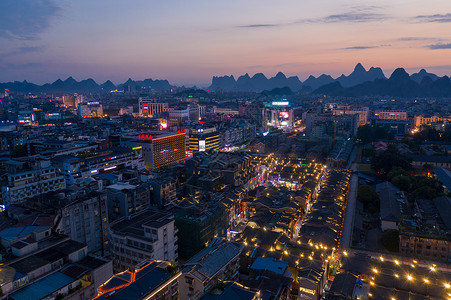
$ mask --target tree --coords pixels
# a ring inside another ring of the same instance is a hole
[[[380,241],[384,248],[392,252],[399,252],[399,234],[398,230],[390,229],[384,232],[381,237]]]
[[[361,140],[363,144],[366,144],[374,141],[377,139],[384,139],[388,137],[388,133],[386,129],[383,127],[377,126],[366,125],[358,127],[357,134],[357,139]]]
[[[401,190],[405,191],[409,191],[410,190],[411,182],[410,176],[400,175],[393,178],[392,179],[392,183]]]
[[[390,180],[391,180],[395,177],[402,175],[407,176],[409,176],[409,173],[405,170],[400,167],[393,167],[391,171],[387,174],[387,178]]]
[[[368,185],[360,185],[358,189],[357,196],[357,200],[358,200],[363,203],[365,209],[371,213],[375,213],[375,212],[379,211],[379,196],[373,187],[372,187]]]
[[[411,165],[409,159],[405,156],[399,153],[398,149],[394,145],[389,145],[388,149],[382,153],[378,156],[374,157],[372,161],[372,168],[378,173],[384,176],[386,176],[393,168],[398,167],[406,171],[411,170]]]

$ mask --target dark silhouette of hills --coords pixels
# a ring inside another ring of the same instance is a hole
[[[329,75],[323,74],[318,77],[309,76],[307,80],[302,83],[297,76],[289,77],[287,78],[281,71],[274,77],[268,79],[264,74],[258,73],[251,77],[247,73],[241,76],[235,81],[234,76],[224,76],[220,77],[214,76],[212,79],[212,83],[209,89],[214,90],[236,91],[251,92],[260,92],[264,90],[270,90],[276,88],[288,87],[294,92],[302,91],[304,92],[314,90],[324,85],[337,81],[343,86],[346,87],[353,86],[368,81],[373,81],[377,79],[384,79],[386,78],[380,68],[370,68],[367,72],[365,69],[359,62],[353,71],[349,76],[341,75],[339,78],[335,79]]]
[[[373,81],[377,79],[386,79],[386,78],[381,68],[376,68],[372,67],[367,71],[359,62],[355,67],[353,72],[348,76],[342,75],[336,79],[343,87],[349,87],[353,86],[369,81]]]
[[[425,77],[430,77],[432,81],[438,80],[440,77],[432,73],[428,73],[425,69],[421,69],[418,73],[415,73],[410,76],[410,78],[414,81],[420,84]]]
[[[59,79],[52,83],[48,83],[40,86],[26,81],[20,82],[17,81],[5,83],[0,83],[0,90],[7,89],[14,92],[31,93],[97,93],[102,91],[107,92],[117,89],[123,89],[131,91],[138,91],[152,89],[159,91],[169,90],[174,87],[166,80],[158,80],[146,79],[142,81],[136,81],[129,79],[124,83],[117,86],[115,85],[109,80],[100,85],[98,84],[91,78],[80,81],[76,81],[72,76],[63,81],[64,80]]]
[[[209,89],[212,90],[237,91],[248,92],[260,92],[266,90],[271,90],[276,88],[280,88],[287,87],[294,91],[301,91],[302,83],[297,76],[289,77],[287,78],[282,72],[278,72],[275,77],[267,78],[264,74],[260,73],[255,74],[254,76],[250,77],[248,73],[239,77],[236,81],[233,76],[214,76],[212,79],[212,83]]]
[[[275,88],[269,91],[267,90],[263,90],[265,91],[261,92],[261,95],[274,97],[279,96],[289,96],[294,94],[292,90],[288,87],[285,87],[281,88]]]
[[[433,81],[430,76],[424,76],[420,83],[412,79],[406,71],[402,68],[397,68],[388,79],[377,79],[371,82],[369,81],[350,87],[344,87],[338,82],[334,82],[323,86],[317,89],[312,93],[317,94],[322,94],[334,96],[346,96],[350,97],[369,96],[384,96],[407,97],[451,97],[451,82],[448,76],[441,77]]]
[[[330,75],[322,74],[317,78],[311,75],[310,75],[306,81],[304,81],[303,86],[308,87],[310,87],[311,90],[314,90],[321,86],[334,82],[334,80]]]
[[[376,96],[423,97],[451,97],[451,86],[450,79],[446,76],[440,77],[423,69],[417,73],[410,75],[402,68],[397,68],[387,80],[381,68],[372,67],[367,71],[359,62],[348,76],[342,75],[335,79],[329,75],[323,74],[318,77],[310,76],[302,83],[297,76],[287,77],[281,72],[277,73],[274,77],[268,78],[263,73],[257,73],[251,77],[248,73],[235,80],[234,76],[214,76],[209,90],[244,92],[265,92],[281,89],[280,93],[289,92],[295,92],[321,94],[325,94],[333,96]],[[100,85],[90,78],[78,82],[72,76],[63,81],[59,79],[52,83],[38,85],[25,81],[17,81],[5,83],[0,83],[0,90],[7,89],[14,92],[31,93],[91,93],[108,92],[115,89],[127,91],[143,91],[148,90],[165,91],[175,87],[166,80],[157,80],[147,79],[140,81],[135,81],[130,78],[124,83],[116,85],[109,80]]]

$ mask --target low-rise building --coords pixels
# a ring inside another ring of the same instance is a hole
[[[231,281],[237,279],[239,264],[239,255],[241,251],[241,247],[232,243],[218,240],[214,240],[210,245],[186,262],[182,269],[182,274],[179,278],[179,291],[181,299],[200,299],[200,297],[217,283],[224,280]]]
[[[129,270],[116,274],[107,280],[98,290],[99,294],[93,299],[100,300],[107,299],[111,300],[118,299],[137,299],[156,300],[160,299],[173,300],[179,299],[178,282],[181,273],[172,267],[168,262],[160,261],[147,260],[138,265],[135,269]]]
[[[451,198],[443,196],[433,199],[420,199],[415,201],[415,215],[410,218],[404,218],[399,227],[399,250],[403,255],[432,260],[447,262],[451,261],[451,220],[449,217],[451,214]]]
[[[404,202],[404,193],[397,188],[392,184],[388,182],[384,182],[376,185],[376,190],[379,194],[380,204],[380,211],[381,227],[382,231],[390,229],[398,230],[398,227],[402,219],[402,213],[401,215],[402,206]]]
[[[86,245],[69,239],[66,237],[51,236],[39,241],[38,248],[32,252],[5,262],[0,269],[0,276],[2,279],[1,289],[2,295],[14,300],[31,299],[51,299],[64,296],[65,299],[78,299],[91,298],[95,296],[98,287],[108,278],[112,276],[112,265],[111,261],[98,257],[87,255],[88,250]]]

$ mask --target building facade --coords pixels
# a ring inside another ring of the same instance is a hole
[[[164,212],[150,211],[144,211],[140,213],[133,215],[128,218],[119,219],[111,224],[111,237],[114,268],[117,271],[122,271],[128,269],[134,269],[140,263],[145,260],[154,259],[156,260],[177,261],[178,257],[177,231],[173,215]]]

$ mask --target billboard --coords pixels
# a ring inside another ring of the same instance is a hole
[[[206,149],[206,145],[205,140],[199,140],[199,151],[205,151]]]

